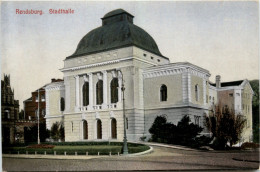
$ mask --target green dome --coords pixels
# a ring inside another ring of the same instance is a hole
[[[95,29],[91,31],[84,36],[79,43],[75,52],[70,56],[65,59],[67,59],[90,54],[111,50],[120,48],[124,47],[135,46],[147,51],[163,57],[159,50],[157,45],[153,38],[145,31],[139,27],[133,24],[133,16],[127,12],[121,9],[120,9],[109,12],[102,18],[102,26]]]

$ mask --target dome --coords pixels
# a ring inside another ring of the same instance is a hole
[[[104,15],[102,19],[102,26],[95,29],[91,31],[84,36],[79,43],[75,52],[70,56],[65,59],[67,59],[90,54],[111,50],[125,47],[134,46],[163,57],[159,50],[157,45],[153,38],[143,29],[133,24],[133,16],[124,10],[122,9],[118,9],[110,12]]]

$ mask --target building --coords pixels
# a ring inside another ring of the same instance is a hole
[[[209,97],[209,100],[212,104],[213,106],[214,99],[212,98],[216,97],[217,99],[218,104],[220,108],[227,107],[232,111],[233,111],[238,115],[243,115],[243,116],[246,120],[246,124],[245,129],[242,135],[241,142],[247,141],[251,141],[253,139],[252,136],[252,103],[253,95],[254,93],[248,80],[246,80],[248,79],[229,82],[223,82],[221,83],[220,79],[222,78],[218,75],[217,77],[216,75],[216,80],[215,84],[210,83],[210,90],[215,94],[213,97],[212,93]]]
[[[37,117],[38,111],[38,107],[40,110],[39,109],[40,115],[40,120],[41,122],[45,122],[46,109],[45,94],[45,86],[47,85],[44,85],[44,86],[36,90],[31,93],[31,97],[24,101],[24,115],[26,120],[31,120],[35,121],[39,119]],[[54,77],[51,81],[51,83],[63,81],[62,79],[54,79]]]
[[[117,9],[106,14],[102,19],[102,26],[95,29],[86,34],[80,41],[74,54],[67,57],[64,61],[64,68],[60,70],[64,75],[64,81],[53,83],[46,86],[46,123],[48,129],[55,121],[60,121],[64,122],[65,132],[65,141],[100,140],[123,140],[123,121],[122,82],[125,86],[125,105],[127,136],[128,140],[134,141],[139,139],[143,136],[150,136],[149,129],[157,115],[167,115],[167,120],[176,124],[185,115],[189,115],[192,121],[198,125],[203,126],[204,117],[208,114],[209,109],[212,104],[211,100],[218,102],[220,88],[211,85],[209,79],[210,75],[209,71],[200,67],[187,62],[170,63],[169,59],[161,54],[155,41],[147,32],[134,24],[134,16],[121,9]],[[201,134],[209,134],[205,129]],[[214,97],[210,100],[209,101],[209,97]]]
[[[24,116],[19,113],[19,100],[15,100],[14,97],[14,90],[11,89],[10,80],[10,75],[4,75],[4,80],[1,80],[1,104],[2,134],[2,143],[4,146],[10,144],[19,143],[23,143],[24,141],[24,127],[33,125],[33,122],[24,120]]]

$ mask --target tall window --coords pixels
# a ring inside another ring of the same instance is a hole
[[[117,137],[117,122],[115,118],[114,117],[111,121],[111,135],[112,139],[116,139]]]
[[[194,117],[195,125],[199,125],[200,127],[200,116],[196,116],[196,114]]]
[[[118,78],[114,78],[111,82],[110,86],[111,88],[111,103],[117,103],[118,101],[118,85],[119,87],[118,82]]]
[[[83,139],[88,139],[88,124],[86,120],[84,120],[83,125]]]
[[[60,100],[60,111],[62,111],[62,113],[65,109],[65,99],[62,97]]]
[[[195,85],[195,97],[196,101],[199,101],[199,89],[198,85],[199,84]]]
[[[97,105],[101,105],[103,102],[103,81],[101,80],[99,80],[96,85],[96,103]]]
[[[83,95],[83,106],[88,106],[89,104],[89,83],[87,82],[85,82],[82,89]]]
[[[97,139],[102,139],[102,123],[100,119],[98,119],[97,122]]]
[[[160,89],[160,101],[167,101],[167,89],[166,85],[162,85]]]

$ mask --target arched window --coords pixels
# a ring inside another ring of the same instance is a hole
[[[61,96],[60,103],[60,111],[64,112],[63,111],[65,110],[65,99],[62,97]]]
[[[111,135],[112,139],[116,139],[117,137],[117,122],[115,118],[112,118],[111,123]]]
[[[100,119],[98,119],[97,122],[97,139],[102,139],[102,123]]]
[[[96,103],[97,105],[101,105],[103,102],[103,81],[101,80],[99,80],[96,85]]]
[[[83,106],[88,106],[89,104],[89,83],[87,82],[85,82],[82,89],[83,95]]]
[[[88,124],[86,120],[84,120],[83,123],[83,139],[88,139]]]
[[[119,87],[118,82],[118,78],[114,78],[111,82],[110,86],[111,90],[111,103],[117,103],[118,101],[118,85]]]
[[[160,89],[160,101],[167,101],[167,89],[166,85],[162,85]]]
[[[198,85],[199,84],[195,85],[195,95],[196,101],[199,101],[199,89]]]

